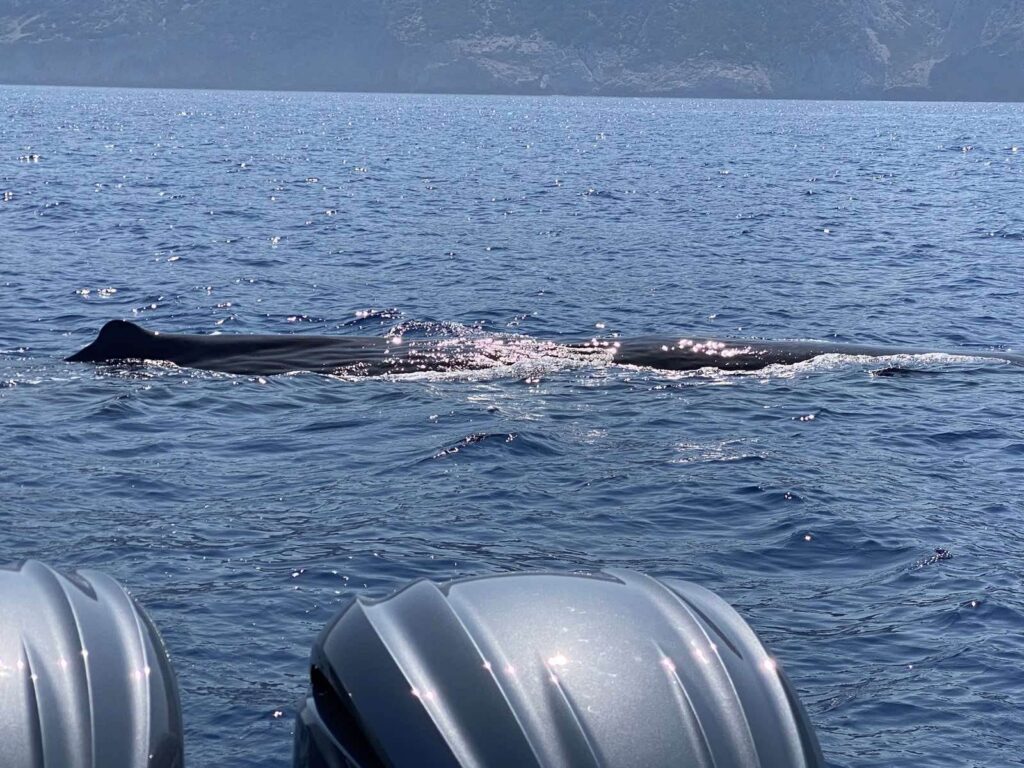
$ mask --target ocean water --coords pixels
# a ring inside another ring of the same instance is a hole
[[[516,335],[553,339],[642,334],[821,339],[941,348],[1024,350],[1024,108],[1018,105],[582,99],[2,88],[0,112],[0,562],[37,557],[63,569],[101,568],[129,586],[162,631],[180,679],[190,766],[287,766],[293,715],[305,687],[308,648],[324,623],[354,595],[382,596],[409,580],[532,569],[590,572],[611,565],[697,581],[733,603],[782,661],[810,713],[832,766],[1022,766],[1024,693],[1024,370],[1008,364],[944,355],[875,359],[832,357],[752,374],[675,373],[537,358],[485,372],[349,379],[303,374],[260,379],[152,366],[125,369],[64,363],[107,319],[126,318],[163,332]]]

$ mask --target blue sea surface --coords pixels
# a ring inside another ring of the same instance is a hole
[[[0,563],[35,557],[64,569],[101,568],[129,587],[161,629],[180,680],[190,766],[286,766],[311,643],[328,619],[355,595],[382,596],[409,580],[532,569],[590,572],[611,565],[697,581],[732,602],[782,661],[818,729],[831,766],[1024,766],[1024,368],[965,356],[830,357],[750,374],[686,373],[575,363],[541,355],[490,371],[350,379],[304,374],[262,378],[152,366],[117,368],[62,362],[114,317],[166,332],[527,335],[548,339],[646,335],[804,338],[936,348],[1024,350],[1024,106],[999,105],[479,97],[9,88],[0,99]]]

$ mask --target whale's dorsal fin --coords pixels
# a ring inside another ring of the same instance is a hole
[[[70,362],[100,362],[112,360],[122,360],[147,357],[146,351],[149,341],[156,335],[131,322],[123,320],[111,320],[102,327],[96,339],[90,344],[66,360]]]
[[[130,321],[115,319],[104,324],[99,333],[95,343],[119,346],[125,344],[132,344],[153,335],[151,332]]]

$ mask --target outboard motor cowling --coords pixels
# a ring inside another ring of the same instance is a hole
[[[176,683],[161,638],[147,616],[116,581],[96,571],[81,571],[66,577],[34,560],[12,568],[0,568],[0,750],[0,762],[6,768],[181,768],[183,764],[183,731]]]
[[[612,570],[597,575],[513,574],[459,580],[439,585],[422,579],[383,601],[355,600],[323,630],[312,651],[310,691],[296,721],[294,768],[465,767],[489,768],[636,767],[822,768],[825,764],[812,725],[782,670],[741,617],[727,603],[702,587],[683,581],[661,581],[628,571]]]

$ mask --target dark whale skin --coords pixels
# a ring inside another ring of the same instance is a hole
[[[356,375],[379,375],[385,373],[404,373],[428,370],[468,369],[481,366],[480,362],[460,355],[458,349],[445,349],[443,356],[431,342],[396,343],[393,338],[370,336],[318,336],[291,334],[269,335],[217,334],[174,334],[149,331],[129,321],[113,320],[105,324],[94,341],[66,360],[70,362],[106,363],[132,361],[152,361],[169,362],[179,366],[233,374],[256,375],[271,375],[302,371],[321,373],[346,373]]]
[[[670,370],[686,371],[708,367],[723,370],[757,371],[770,365],[790,365],[806,361],[826,354],[879,357],[901,354],[919,355],[940,352],[947,354],[1005,361],[1024,367],[1024,355],[988,350],[942,350],[897,348],[888,346],[801,340],[784,341],[699,338],[684,338],[668,340],[655,337],[619,341],[613,362]]]
[[[165,361],[179,366],[234,374],[270,375],[301,371],[358,375],[480,369],[499,364],[502,360],[469,340],[458,341],[412,340],[373,336],[247,335],[241,334],[203,335],[157,333],[125,320],[113,320],[105,324],[94,341],[65,360],[69,362],[112,363],[130,361]],[[826,354],[885,356],[896,354],[922,354],[933,350],[909,350],[878,346],[810,341],[775,341],[645,337],[625,340],[596,340],[552,346],[571,356],[586,358],[601,356],[613,363],[676,371],[709,368],[750,371],[773,365],[798,363]],[[1023,355],[992,351],[961,350],[950,353],[1005,361],[1024,366]]]

